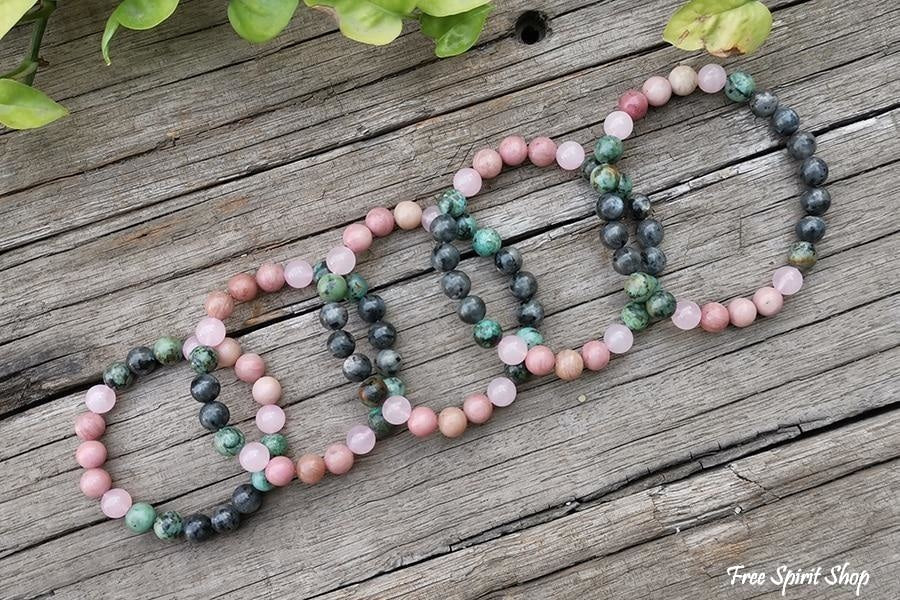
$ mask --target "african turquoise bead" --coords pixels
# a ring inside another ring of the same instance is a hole
[[[477,231],[473,237],[472,246],[475,252],[480,256],[484,257],[493,255],[500,250],[502,244],[502,240],[499,234],[496,230],[489,228],[485,228]]]
[[[388,397],[397,396],[405,396],[406,392],[406,386],[402,379],[395,377],[388,377],[383,380],[388,389]]]
[[[590,181],[591,174],[595,168],[601,164],[592,156],[588,156],[584,161],[581,166],[580,170],[582,178],[588,181]]]
[[[726,96],[731,100],[738,103],[747,102],[750,98],[755,90],[755,83],[753,79],[749,74],[739,71],[729,74],[726,82],[725,91]]]
[[[536,328],[530,327],[525,327],[518,330],[516,334],[517,335],[525,340],[529,350],[535,346],[544,344],[544,338],[540,332]]]
[[[467,204],[466,198],[462,193],[455,189],[451,189],[444,192],[439,199],[437,205],[442,214],[448,214],[455,218],[460,217],[466,212]]]
[[[515,383],[520,384],[526,382],[530,376],[530,373],[527,369],[524,363],[517,365],[506,365],[504,370],[507,377]]]
[[[259,471],[251,473],[251,485],[256,489],[262,492],[266,492],[271,491],[275,487],[270,483],[269,483],[265,476],[265,471]]]
[[[674,296],[669,292],[662,290],[658,290],[649,297],[645,304],[647,311],[651,317],[663,319],[670,317],[675,313],[677,302]]]
[[[324,275],[330,273],[325,260],[319,260],[313,267],[313,281],[317,284]]]
[[[280,434],[268,434],[261,437],[260,441],[269,451],[270,455],[272,457],[285,455],[288,449],[288,442],[284,435]]]
[[[167,540],[176,538],[182,533],[183,523],[181,516],[176,511],[168,511],[157,516],[153,524],[153,529],[156,536],[160,539]]]
[[[624,151],[624,147],[622,142],[618,137],[607,135],[598,139],[595,145],[594,156],[598,163],[615,163],[622,155]]]
[[[335,302],[343,300],[346,296],[348,291],[347,281],[341,276],[336,274],[328,273],[320,277],[317,287],[317,291],[321,299],[327,302]]]
[[[367,419],[368,426],[375,434],[376,440],[381,440],[386,438],[393,434],[395,430],[394,426],[386,421],[382,413],[382,409],[379,407],[375,407],[368,412]]]
[[[806,241],[799,241],[792,244],[789,248],[789,253],[788,260],[789,264],[803,271],[807,270],[813,267],[817,261],[817,253],[813,244]]]
[[[124,362],[113,362],[103,371],[103,381],[105,385],[116,390],[122,390],[130,386],[134,380],[134,375]]]
[[[617,195],[624,199],[628,199],[630,197],[633,190],[633,182],[632,178],[628,174],[620,173],[619,183],[616,191]]]
[[[193,370],[198,373],[203,374],[209,373],[216,369],[218,361],[217,354],[213,348],[206,346],[197,346],[190,352],[190,365]]]
[[[182,347],[183,343],[180,339],[170,336],[165,336],[158,339],[154,344],[152,349],[154,356],[159,363],[166,365],[177,364],[182,358]]]
[[[634,301],[645,302],[659,288],[659,283],[657,278],[649,274],[642,272],[638,272],[630,275],[624,285],[624,289],[627,295]]]
[[[476,343],[483,348],[490,348],[496,346],[499,342],[502,336],[502,330],[500,325],[496,321],[489,319],[484,319],[475,324],[474,329],[474,338]]]
[[[368,283],[361,275],[354,273],[350,273],[345,279],[347,287],[347,296],[350,300],[357,301],[363,297],[368,293]]]
[[[244,445],[245,441],[244,435],[238,428],[227,426],[221,428],[215,433],[213,443],[216,451],[225,456],[234,456],[238,454]]]
[[[156,517],[156,511],[150,504],[141,502],[133,504],[126,514],[124,520],[126,527],[130,530],[136,533],[144,533],[153,528]]]
[[[609,193],[617,191],[619,183],[620,174],[617,168],[610,164],[601,164],[592,171],[591,176],[590,183],[594,190],[600,193]]]
[[[621,310],[621,318],[624,324],[632,331],[643,331],[650,323],[651,317],[644,305],[639,302],[630,302]]]
[[[457,219],[457,237],[461,240],[472,240],[477,231],[477,223],[475,218],[467,213]]]

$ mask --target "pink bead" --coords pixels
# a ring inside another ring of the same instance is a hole
[[[556,160],[558,164],[562,169],[571,171],[579,169],[584,161],[585,157],[585,151],[579,142],[571,141],[566,141],[559,145],[556,154]]]
[[[728,310],[721,303],[711,302],[702,306],[701,311],[701,316],[700,327],[707,332],[717,333],[725,330],[729,324],[730,318]]]
[[[284,269],[281,264],[271,263],[263,263],[258,269],[255,275],[256,282],[261,290],[271,293],[275,292],[283,288],[285,284]]]
[[[230,368],[234,366],[242,351],[240,345],[235,339],[226,337],[224,341],[217,346],[215,348],[218,358],[218,366],[222,368]]]
[[[275,486],[280,487],[286,486],[292,481],[296,471],[293,462],[288,458],[284,456],[276,456],[271,459],[265,468],[265,477],[268,482]]]
[[[281,430],[284,426],[286,419],[285,413],[280,406],[274,404],[270,404],[261,407],[256,413],[255,422],[258,429],[266,434],[274,434]]]
[[[271,376],[262,376],[253,383],[252,390],[252,395],[255,401],[261,405],[268,405],[275,404],[282,398],[282,387],[279,381],[275,378]]]
[[[104,464],[107,458],[107,449],[101,442],[94,440],[90,441],[85,441],[80,444],[76,450],[75,454],[76,460],[81,467],[85,469],[91,469],[99,467]]]
[[[629,114],[623,111],[613,111],[604,119],[604,132],[608,135],[614,136],[623,140],[629,137],[633,131],[633,121]]]
[[[783,295],[792,295],[796,293],[801,289],[803,282],[803,276],[799,269],[792,266],[784,266],[775,270],[772,280],[774,288]]]
[[[191,335],[184,341],[182,349],[182,353],[186,360],[190,360],[190,354],[200,343],[195,335]]]
[[[642,87],[642,92],[647,98],[649,105],[656,107],[665,105],[671,97],[672,93],[672,88],[667,78],[659,76],[652,76],[645,81]]]
[[[433,410],[424,406],[417,406],[411,412],[407,422],[407,426],[411,434],[417,437],[425,437],[433,433],[438,428],[438,421],[437,416]]]
[[[366,251],[371,247],[373,240],[373,233],[366,225],[355,223],[348,226],[344,231],[342,237],[343,244],[353,252],[358,255]]]
[[[691,67],[687,65],[677,65],[670,73],[668,77],[673,93],[678,96],[686,96],[692,93],[697,88],[698,82],[698,76],[696,71]]]
[[[240,273],[231,277],[226,285],[229,293],[233,299],[239,302],[246,302],[255,298],[258,292],[258,286],[254,277],[246,273]]]
[[[286,263],[284,267],[284,275],[286,283],[291,287],[295,289],[301,289],[305,288],[311,284],[313,280],[313,268],[307,261],[299,259],[294,259]]]
[[[493,379],[488,385],[487,390],[487,395],[493,405],[499,407],[506,407],[513,403],[517,394],[516,386],[510,379],[503,377]]]
[[[100,439],[104,433],[106,428],[106,424],[104,418],[99,414],[92,412],[86,412],[81,414],[76,418],[75,425],[75,433],[79,439],[87,441]]]
[[[124,517],[132,505],[132,499],[130,495],[126,490],[119,488],[115,488],[107,491],[102,495],[100,503],[101,510],[108,518],[116,519]]]
[[[325,452],[323,458],[326,467],[329,472],[336,475],[341,475],[349,472],[354,463],[354,456],[350,449],[345,445],[340,443],[336,443],[328,447]]]
[[[596,371],[602,370],[609,362],[610,358],[610,352],[605,343],[598,340],[593,340],[584,344],[581,350],[582,357],[584,362],[584,366],[589,370]]]
[[[93,413],[100,414],[104,414],[110,411],[114,406],[116,402],[116,394],[114,390],[106,385],[99,384],[93,386],[86,392],[85,399],[85,403],[88,409]]]
[[[475,169],[469,168],[462,168],[453,176],[453,187],[458,191],[468,198],[475,196],[481,190],[482,184],[482,179],[480,174]]]
[[[195,330],[195,337],[199,343],[205,346],[214,347],[223,342],[226,336],[226,328],[224,324],[221,320],[211,317],[205,317],[200,319]]]
[[[496,150],[489,148],[485,148],[477,151],[473,159],[473,167],[480,175],[484,179],[491,179],[499,175],[502,170],[503,160],[501,156]]]
[[[512,166],[517,166],[523,163],[528,156],[528,145],[525,139],[520,136],[508,136],[502,140],[499,146],[498,151],[505,165]]]
[[[752,301],[760,315],[768,317],[776,314],[781,311],[783,304],[783,298],[782,294],[772,287],[762,287],[753,296]]]
[[[641,92],[637,90],[630,89],[621,96],[618,102],[618,108],[626,113],[635,121],[641,119],[647,114],[649,106],[647,97]]]
[[[391,396],[385,400],[382,406],[382,415],[387,422],[393,425],[401,425],[407,422],[410,416],[412,409],[409,400],[402,396]]]
[[[356,256],[350,248],[343,246],[338,246],[331,249],[326,256],[326,265],[331,272],[340,275],[347,275],[351,273],[356,265]]]
[[[433,221],[441,214],[440,209],[435,205],[427,207],[422,213],[421,218],[421,224],[424,230],[430,233],[430,228]]]
[[[384,207],[375,207],[368,212],[365,219],[365,224],[375,237],[386,237],[394,230],[395,224],[395,220],[391,211]]]
[[[366,425],[357,425],[350,428],[346,437],[346,446],[356,455],[365,455],[372,451],[376,442],[376,437],[374,431]]]
[[[221,320],[227,319],[232,314],[234,307],[234,299],[227,293],[223,291],[213,291],[207,297],[204,303],[204,308],[209,316]]]
[[[674,325],[681,330],[690,330],[695,328],[701,323],[701,310],[698,304],[691,301],[687,301],[679,300],[676,305],[676,309],[671,319]]]
[[[525,360],[526,369],[531,373],[537,376],[545,376],[554,373],[556,356],[548,346],[538,345],[528,350]]]
[[[731,323],[735,326],[740,328],[747,327],[755,321],[757,314],[757,310],[755,305],[751,300],[744,298],[736,298],[729,303],[728,308]]]
[[[517,335],[507,335],[501,339],[498,345],[498,354],[502,362],[507,365],[516,365],[520,364],[524,361],[528,351],[527,343],[523,338]]]
[[[239,454],[239,462],[242,468],[251,473],[263,471],[269,462],[270,458],[270,453],[267,447],[259,442],[251,442],[244,445]]]
[[[624,325],[620,324],[612,324],[605,329],[603,340],[610,352],[617,354],[623,354],[629,351],[633,344],[633,335],[630,329]]]
[[[80,489],[85,496],[91,498],[99,498],[110,489],[112,484],[110,475],[104,469],[98,468],[94,468],[84,471],[80,479],[79,485]]]
[[[553,164],[556,158],[557,147],[554,141],[547,137],[537,137],[528,144],[528,156],[530,161],[535,165],[539,167],[545,167]]]
[[[469,422],[476,424],[482,424],[486,422],[491,418],[493,411],[493,405],[488,397],[483,394],[472,394],[465,398],[463,404],[463,411]]]
[[[265,374],[265,364],[263,360],[259,355],[251,353],[245,353],[240,356],[235,363],[234,368],[236,376],[242,381],[249,383],[253,383]]]
[[[719,92],[725,87],[727,76],[725,69],[721,65],[715,64],[706,64],[698,72],[698,84],[701,90],[710,94]]]
[[[393,213],[397,226],[404,230],[415,230],[421,223],[423,212],[422,208],[414,202],[406,200],[397,204]]]

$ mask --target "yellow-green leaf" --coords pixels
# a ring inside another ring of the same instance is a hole
[[[420,17],[421,30],[423,34],[435,40],[436,45],[435,54],[442,58],[459,55],[473,46],[479,37],[489,14],[492,10],[492,5],[486,4],[461,14],[444,17],[436,17],[425,14]]]
[[[772,18],[770,11],[763,3],[756,0],[692,0],[675,12],[665,29],[663,35],[664,40],[679,48],[686,50],[697,50],[705,48],[709,53],[718,56],[728,56],[734,54],[748,54],[758,49],[767,38],[771,30]]]
[[[288,24],[292,18],[299,4],[299,0],[230,0],[227,9],[228,18],[234,30],[244,39],[252,43],[262,43],[270,40],[277,36]]]
[[[304,0],[308,6],[324,6],[332,8],[336,14],[339,21],[341,31],[344,36],[359,42],[375,45],[384,45],[390,43],[399,36],[402,30],[402,16],[393,10],[403,2],[396,0],[382,0],[378,2],[371,0]]]
[[[42,92],[32,87],[11,79],[0,79],[0,123],[7,127],[14,129],[28,129],[40,127],[52,122],[69,113],[65,108],[51,99]]]
[[[0,0],[0,39],[4,36],[36,2],[36,0]]]
[[[109,50],[109,44],[113,36],[120,25],[126,28],[134,30],[145,30],[155,27],[168,18],[177,8],[178,0],[123,0],[110,16],[107,22],[101,41],[101,50],[106,63],[110,65]]]
[[[482,5],[486,4],[491,0],[419,0],[417,3],[418,8],[424,13],[434,16],[441,17],[459,14],[469,11]]]

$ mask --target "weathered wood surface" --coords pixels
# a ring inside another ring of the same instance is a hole
[[[512,407],[456,442],[392,437],[347,476],[310,489],[283,489],[233,537],[199,548],[131,535],[77,493],[72,420],[103,365],[164,332],[185,332],[197,318],[204,293],[261,261],[320,255],[373,205],[432,197],[477,148],[511,132],[590,140],[619,92],[653,72],[665,72],[685,56],[659,43],[659,30],[678,2],[500,2],[482,44],[463,59],[436,61],[420,36],[406,35],[389,47],[374,50],[342,39],[328,20],[306,10],[275,44],[253,49],[232,38],[219,5],[184,1],[182,16],[152,32],[120,34],[109,70],[100,66],[96,48],[108,5],[91,0],[61,9],[51,27],[40,85],[73,109],[71,118],[43,131],[0,134],[0,273],[0,415],[0,598],[125,598],[663,598],[780,597],[777,587],[730,586],[725,570],[730,565],[827,567],[847,561],[871,574],[862,598],[900,597],[900,412],[900,275],[896,194],[900,156],[900,10],[890,2],[776,1],[774,35],[759,54],[739,62],[799,111],[832,168],[833,205],[818,267],[781,316],[719,337],[660,325],[638,337],[635,350],[602,373],[569,385],[553,380],[531,383]],[[760,121],[715,97],[679,99],[641,123],[624,162],[666,225],[667,289],[703,301],[751,293],[782,259],[798,212],[795,167]],[[504,175],[473,203],[478,220],[519,241],[548,311],[545,332],[556,347],[580,343],[615,317],[623,295],[597,237],[590,190],[567,176],[525,167]],[[137,497],[183,511],[210,507],[243,478],[236,464],[214,455],[187,393],[187,368],[154,375],[124,397],[109,421],[110,472]],[[389,301],[413,398],[438,409],[500,372],[492,352],[476,350],[426,267],[429,245],[421,231],[380,242],[359,268]],[[287,389],[288,436],[294,449],[320,450],[363,414],[323,346],[312,295],[285,292],[241,308],[229,324],[246,347],[262,354]],[[512,304],[491,266],[470,256],[465,263],[493,315],[510,327]],[[517,15],[533,7],[551,15],[552,35],[535,46],[523,46],[509,33]],[[242,429],[253,431],[246,386],[226,375],[222,394]],[[794,598],[850,598],[848,589],[819,586],[788,590]],[[9,62],[16,54],[4,44],[0,59]]]

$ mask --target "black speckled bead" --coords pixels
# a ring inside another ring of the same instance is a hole
[[[620,196],[611,193],[607,193],[601,195],[597,201],[595,207],[595,211],[597,215],[601,220],[610,221],[614,221],[619,219],[623,216],[625,209],[625,202]]]
[[[384,321],[380,321],[371,325],[369,329],[368,336],[369,343],[376,349],[384,349],[392,347],[396,341],[397,333],[395,328],[391,323]]]
[[[520,305],[516,311],[516,318],[520,326],[526,327],[526,326],[538,328],[543,322],[545,314],[542,304],[536,299],[532,299]]]
[[[752,113],[759,117],[771,117],[778,107],[779,100],[775,94],[767,90],[763,91],[754,92],[749,99],[749,107]]]
[[[484,348],[491,348],[497,345],[502,337],[502,329],[496,321],[489,319],[485,319],[475,324],[473,334],[474,339],[477,345]]]
[[[368,283],[362,276],[356,273],[351,273],[345,277],[347,288],[347,298],[352,301],[357,301],[368,293]]]
[[[357,311],[360,318],[367,323],[373,323],[383,319],[386,313],[386,306],[383,299],[376,294],[370,294],[360,299],[357,304]]]
[[[515,298],[521,301],[525,301],[529,300],[537,293],[538,285],[536,277],[531,273],[527,271],[520,271],[511,277],[509,288]]]
[[[596,158],[592,156],[587,156],[583,162],[580,171],[582,178],[586,180],[586,181],[590,181],[591,175],[594,169],[600,165],[600,162],[596,160]]]
[[[334,331],[342,329],[345,327],[349,319],[348,311],[346,307],[343,303],[333,302],[328,302],[322,306],[319,312],[319,319],[320,323],[325,329]]]
[[[313,275],[314,283],[318,284],[319,280],[325,275],[330,273],[325,260],[321,260],[316,263],[313,267]]]
[[[202,514],[194,514],[186,517],[183,522],[183,532],[186,539],[191,542],[201,542],[209,540],[215,533],[210,518]]]
[[[828,177],[829,169],[827,163],[823,160],[814,156],[804,160],[801,165],[800,174],[805,183],[812,187],[818,187],[825,183]]]
[[[153,352],[150,348],[141,346],[131,349],[128,353],[125,361],[129,369],[136,375],[140,376],[149,374],[153,372],[159,364],[156,359]]]
[[[816,139],[811,133],[805,132],[797,132],[790,137],[786,145],[788,151],[791,156],[798,160],[803,160],[812,156],[815,154],[817,147]]]
[[[792,244],[789,248],[788,263],[804,272],[813,267],[817,261],[817,253],[813,244],[805,241],[799,241]]]
[[[477,230],[477,221],[472,215],[466,214],[457,219],[457,237],[461,240],[472,240]]]
[[[350,333],[342,329],[331,334],[327,341],[327,347],[330,354],[336,358],[347,358],[355,351],[356,345],[354,336]]]
[[[367,418],[367,424],[374,433],[377,440],[382,440],[391,436],[396,430],[395,426],[387,422],[383,416],[381,408],[376,407],[371,409],[368,413]]]
[[[262,503],[263,497],[263,493],[256,489],[250,484],[242,484],[236,487],[232,495],[232,504],[237,511],[242,514],[249,514],[258,510]]]
[[[642,259],[641,254],[638,250],[631,246],[624,246],[614,252],[612,261],[614,270],[621,275],[629,275],[635,272],[642,270]]]
[[[667,259],[665,253],[658,247],[645,248],[641,252],[641,261],[642,265],[641,270],[651,275],[658,276],[664,271],[667,264]]]
[[[817,216],[805,216],[796,223],[795,230],[798,239],[808,242],[816,242],[822,239],[826,231],[826,222],[821,218]]]
[[[506,365],[504,369],[505,375],[514,382],[518,384],[525,383],[530,378],[530,374],[524,363],[517,365]]]
[[[664,236],[664,230],[662,224],[657,220],[648,218],[639,222],[636,228],[637,237],[640,244],[645,248],[652,247],[656,247],[660,245]]]
[[[375,364],[378,371],[384,376],[389,377],[396,375],[402,369],[402,358],[399,353],[392,349],[383,349],[378,352],[375,359]]]
[[[462,193],[455,189],[449,189],[442,193],[438,200],[437,205],[442,214],[448,214],[455,218],[459,217],[466,213],[467,203],[467,199]]]
[[[442,214],[435,218],[431,223],[430,230],[434,239],[439,242],[451,242],[457,238],[457,226],[456,219],[452,216],[448,214]]]
[[[165,540],[174,539],[181,535],[183,530],[183,521],[179,513],[172,511],[166,511],[156,517],[153,526],[153,531],[158,538]]]
[[[213,508],[210,520],[214,530],[219,533],[223,533],[233,531],[239,527],[241,519],[240,514],[234,506],[230,504],[226,504]]]
[[[458,308],[457,313],[461,321],[468,324],[474,324],[484,319],[486,312],[486,308],[485,304],[481,298],[477,296],[468,296],[461,300]]]
[[[629,203],[629,209],[633,218],[638,221],[648,218],[651,214],[652,208],[650,200],[646,195],[640,194],[633,194]]]
[[[513,275],[519,271],[523,266],[524,262],[521,252],[514,246],[508,246],[500,249],[494,256],[494,263],[496,268],[502,273],[506,275]]]
[[[358,397],[362,404],[368,407],[378,407],[386,400],[389,394],[389,389],[383,378],[379,375],[375,375],[368,378],[361,383],[358,389]]]
[[[649,297],[645,304],[646,309],[650,316],[654,318],[663,319],[671,317],[675,313],[677,301],[674,296],[670,293],[664,290],[658,290]]]
[[[600,233],[601,243],[608,248],[616,250],[622,247],[628,242],[629,236],[628,228],[620,221],[613,221],[604,224],[601,228]]]
[[[798,130],[800,123],[798,114],[792,109],[788,107],[781,107],[776,110],[772,116],[772,125],[774,129],[778,134],[786,136],[792,135]]]
[[[211,372],[216,369],[218,362],[217,354],[213,348],[201,345],[194,348],[190,354],[190,367],[196,372],[202,374]]]
[[[822,216],[827,212],[831,205],[831,196],[827,189],[815,187],[805,190],[801,196],[800,201],[802,208],[807,214],[815,216]]]
[[[103,381],[105,385],[116,390],[123,390],[129,387],[134,382],[134,375],[125,362],[114,362],[107,366],[103,373]]]
[[[225,405],[217,401],[211,401],[203,404],[199,412],[199,421],[204,428],[210,431],[217,431],[228,424],[230,417],[230,411]]]
[[[444,294],[449,298],[459,300],[466,297],[469,293],[471,289],[471,281],[467,274],[461,271],[448,271],[443,275],[440,281],[441,288]]]
[[[209,374],[201,374],[194,378],[190,386],[190,392],[193,398],[199,402],[204,403],[210,402],[216,399],[219,395],[221,388],[220,383],[217,378]]]
[[[169,365],[175,364],[182,360],[183,356],[182,351],[182,340],[171,336],[165,336],[160,338],[154,343],[153,348],[154,357],[160,364]]]
[[[460,252],[452,243],[442,243],[435,246],[431,255],[431,263],[432,267],[439,271],[445,272],[450,271],[456,268],[460,261]]]
[[[365,355],[357,353],[346,358],[343,364],[342,371],[346,379],[352,382],[361,382],[370,376],[372,372],[372,365],[370,359]]]

